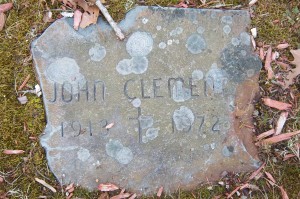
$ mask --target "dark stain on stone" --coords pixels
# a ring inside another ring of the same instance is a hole
[[[221,52],[221,56],[220,59],[223,66],[223,70],[229,75],[230,80],[234,81],[235,82],[241,82],[245,80],[246,79],[250,78],[256,74],[261,70],[262,64],[258,56],[254,55],[251,50],[249,46],[244,45],[240,45],[236,47],[231,44]]]

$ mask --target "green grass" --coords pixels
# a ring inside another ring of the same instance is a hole
[[[0,150],[9,149],[18,149],[26,151],[21,155],[5,155],[0,152],[0,176],[5,177],[5,182],[0,184],[0,196],[6,194],[10,198],[36,198],[40,196],[47,196],[47,198],[65,198],[58,183],[47,166],[44,150],[40,146],[38,138],[45,126],[45,115],[41,98],[27,94],[29,101],[26,105],[22,105],[18,102],[15,87],[15,82],[18,88],[29,73],[31,77],[28,84],[32,88],[38,82],[35,76],[33,64],[30,58],[30,43],[36,36],[41,34],[48,25],[41,21],[47,4],[51,8],[57,8],[61,5],[57,2],[53,5],[48,1],[26,0],[14,1],[14,8],[7,15],[7,22],[4,30],[0,32],[0,146]],[[255,8],[255,15],[252,26],[258,28],[259,34],[258,41],[274,45],[285,41],[290,43],[294,49],[300,45],[299,12],[296,10],[300,8],[299,1],[276,0],[260,0]],[[275,148],[285,147],[286,143],[261,151],[262,159],[269,159],[267,169],[278,180],[278,184],[283,185],[291,198],[299,198],[299,180],[300,174],[299,163],[294,160],[287,162],[280,161],[276,163],[272,162],[272,158],[276,157]],[[233,190],[237,184],[237,178],[234,178],[228,191],[222,186],[214,186],[212,191],[208,190],[206,185],[195,190],[188,192],[179,191],[171,196],[167,196],[164,198],[212,198],[217,195],[223,195]],[[259,102],[256,106],[262,117],[256,118],[257,132],[261,133],[268,129],[275,121],[279,113],[266,107]],[[125,7],[127,0],[109,0],[109,11],[115,20],[120,21],[126,13]],[[266,84],[265,72],[261,72],[260,85],[263,91],[261,95],[270,96],[279,100],[285,100],[287,93],[279,88],[277,92],[271,93],[268,89],[272,88],[271,84]],[[255,182],[264,191],[256,193],[253,198],[262,198],[262,194],[266,194],[271,198],[280,198],[278,189],[268,188],[263,179]],[[91,192],[77,187],[74,193],[78,198],[96,198],[101,194],[98,192]],[[295,114],[288,122],[286,129],[300,129],[300,114],[298,110],[294,110]],[[149,0],[145,5],[171,6],[180,2],[176,0]],[[45,180],[59,191],[55,194],[34,181],[35,176]],[[241,0],[228,0],[224,2],[228,7],[246,4]],[[294,94],[299,97],[300,84],[298,82],[294,87]],[[290,58],[290,55],[287,50],[282,52]],[[132,8],[137,1],[133,1],[133,5],[129,5],[128,9]],[[201,6],[200,1],[196,1],[197,7]],[[28,138],[36,136],[37,140],[32,140]],[[9,1],[0,0],[1,4]],[[273,22],[280,19],[279,23]],[[240,179],[246,179],[243,175]],[[209,6],[217,5],[213,3]]]

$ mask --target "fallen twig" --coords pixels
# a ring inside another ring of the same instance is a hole
[[[30,78],[30,73],[25,79],[18,89],[19,91],[22,90],[25,85],[26,85]]]
[[[45,181],[38,178],[35,178],[36,181],[44,186],[49,189],[53,192],[56,193],[56,189],[47,183]]]
[[[100,0],[96,0],[96,4],[102,13],[113,29],[120,40],[124,40],[125,38],[125,37],[121,30],[117,25],[110,15],[105,7],[101,2]]]

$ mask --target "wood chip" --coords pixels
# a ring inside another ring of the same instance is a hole
[[[272,58],[272,49],[270,46],[268,50],[267,49],[267,54],[265,59],[265,63],[264,67],[267,72],[268,76],[268,79],[272,79],[274,77],[274,73],[271,66]]]
[[[13,155],[22,154],[26,151],[22,150],[4,150],[3,153],[9,155]]]
[[[161,197],[163,191],[163,187],[160,187],[157,193],[157,197]]]
[[[109,124],[104,128],[108,129],[112,128],[114,125],[114,123],[111,123]]]
[[[279,44],[276,48],[280,50],[288,48],[290,45],[287,43],[282,43],[284,44]]]
[[[264,98],[262,99],[264,103],[264,104],[270,107],[275,108],[279,110],[286,110],[291,108],[292,106],[291,104],[285,103],[279,101],[273,100],[269,98]]]
[[[254,5],[254,4],[258,2],[258,0],[251,0],[249,3],[249,5],[250,7]]]
[[[276,129],[274,136],[279,135],[281,132],[283,128],[288,116],[288,112],[282,112],[280,115],[280,116],[277,122]]]
[[[275,129],[270,129],[272,130],[267,131],[263,133],[262,133],[255,138],[258,140],[260,140],[265,138],[269,136],[274,134],[275,133]]]
[[[35,178],[36,181],[44,186],[49,189],[53,192],[56,193],[56,189],[47,183],[45,181],[38,178]]]

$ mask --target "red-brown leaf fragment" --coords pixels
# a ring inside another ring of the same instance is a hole
[[[2,12],[2,13],[7,11],[11,9],[13,6],[13,4],[11,3],[7,3],[3,4],[0,4],[0,12]]]
[[[282,43],[284,44],[279,44],[276,48],[280,50],[284,49],[289,47],[289,44],[287,43]]]
[[[8,155],[12,155],[21,154],[25,152],[24,150],[4,150],[3,153]]]
[[[262,140],[262,144],[272,144],[287,140],[288,140],[292,137],[296,135],[300,134],[300,131],[295,131],[297,132],[287,133],[282,134],[275,136],[274,136],[270,138],[268,138],[264,140]]]
[[[123,193],[125,194],[120,194],[112,197],[109,199],[122,199],[127,198],[132,194],[127,193]]]
[[[0,31],[3,30],[5,24],[6,18],[5,14],[0,12]]]
[[[282,186],[279,186],[282,196],[282,199],[289,199],[289,198],[286,192]]]
[[[264,103],[264,104],[270,107],[275,108],[279,110],[286,110],[291,108],[292,106],[291,104],[285,103],[279,101],[273,100],[269,98],[264,98],[262,99]]]
[[[157,193],[157,197],[161,197],[163,191],[163,187],[160,187]]]
[[[265,173],[268,178],[269,179],[274,183],[276,183],[276,181],[273,177],[269,172],[265,172]]]
[[[74,16],[74,21],[73,26],[75,30],[79,30],[78,29],[82,19],[82,15],[83,15],[81,11],[77,9],[76,11],[75,9]]]
[[[268,79],[272,79],[274,77],[274,73],[271,66],[272,58],[272,49],[270,46],[269,49],[267,51],[266,60],[265,58],[265,63],[264,67],[267,72]]]
[[[252,173],[248,180],[250,181],[251,180],[257,175],[258,175],[258,172],[259,174],[261,170],[265,167],[266,163],[263,163],[257,170]]]
[[[272,130],[267,131],[263,133],[262,133],[255,138],[258,140],[260,140],[274,134],[275,133],[275,129],[270,129]]]
[[[109,183],[105,184],[99,184],[98,189],[98,190],[103,191],[114,191],[119,189],[116,185]]]

